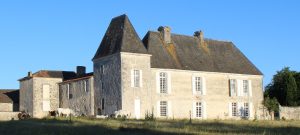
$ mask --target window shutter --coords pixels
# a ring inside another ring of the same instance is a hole
[[[232,117],[232,102],[229,102],[228,111],[228,116],[231,117]]]
[[[240,117],[243,117],[243,103],[239,102],[238,103],[238,113]]]
[[[167,72],[167,86],[168,94],[171,94],[171,88],[172,90],[171,85],[171,73],[169,72]]]
[[[248,80],[249,90],[249,96],[252,97],[252,81],[250,80]]]
[[[143,81],[142,70],[139,70],[140,74],[140,79],[139,77],[140,81],[140,87],[143,87]]]
[[[250,118],[254,118],[254,110],[252,102],[250,102],[249,105],[249,114]]]
[[[159,72],[156,72],[156,89],[157,93],[160,93],[160,81],[159,78],[160,80],[159,76]]]
[[[195,85],[195,76],[192,76],[192,91],[194,96],[196,93],[196,91],[195,88],[196,90]]]
[[[202,86],[203,84],[202,89],[203,95],[206,95],[206,80],[203,76],[202,78]]]
[[[192,112],[191,116],[192,114],[192,118],[196,118],[196,103],[197,102],[193,101],[192,107],[192,111],[191,114]]]
[[[233,95],[233,93],[232,88],[233,90],[232,86],[233,80],[231,79],[229,79],[229,93],[230,95],[228,96],[232,97]]]
[[[237,86],[238,84],[237,93],[238,96],[242,96],[242,89],[243,87],[242,82],[243,84],[242,80],[237,80]]]
[[[132,69],[131,72],[131,87],[134,87],[134,69]]]
[[[169,101],[167,103],[167,112],[168,110],[167,114],[170,119],[172,116],[172,103],[173,102]]]
[[[202,115],[203,119],[206,119],[207,117],[206,111],[207,113],[206,102],[204,101],[202,101],[202,113],[203,117]]]
[[[157,101],[157,117],[160,117],[160,101]]]

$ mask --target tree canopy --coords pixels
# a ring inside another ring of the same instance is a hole
[[[291,71],[289,67],[286,67],[281,70],[277,72],[278,73],[274,75],[271,83],[266,86],[264,95],[265,97],[276,98],[279,103],[283,106],[296,106],[300,105],[300,72],[292,71]]]

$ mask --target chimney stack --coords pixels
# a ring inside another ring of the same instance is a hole
[[[167,26],[160,26],[158,29],[158,30],[161,34],[163,38],[164,42],[168,44],[171,43],[171,28]]]
[[[32,77],[32,72],[30,70],[28,73],[28,77]]]
[[[86,67],[82,66],[78,66],[76,67],[77,69],[76,70],[77,76],[85,75],[86,73]]]
[[[200,45],[204,45],[204,35],[202,31],[201,30],[199,31],[194,32],[194,36],[198,38],[200,41]]]

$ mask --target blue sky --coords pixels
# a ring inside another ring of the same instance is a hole
[[[59,0],[43,1],[20,1],[11,0],[0,2],[0,75],[0,88],[19,88],[18,79],[25,76],[29,70],[35,72],[42,69],[59,70],[75,70],[75,66],[80,65],[87,66],[87,71],[92,71],[92,64],[91,60],[99,45],[111,19],[116,16],[126,13],[129,17],[141,39],[148,30],[156,30],[160,25],[172,27],[172,33],[178,33],[187,35],[191,35],[197,30],[202,30],[206,38],[231,41],[265,74],[264,85],[270,82],[272,75],[285,66],[289,66],[293,70],[300,71],[299,53],[300,37],[300,2],[296,1],[281,0],[275,1],[262,1],[256,0],[241,1],[235,0],[223,1],[211,0],[206,2],[198,0],[174,1],[175,0],[127,1],[110,1],[102,2],[98,0],[76,1]]]

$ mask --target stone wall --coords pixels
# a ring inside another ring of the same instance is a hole
[[[300,120],[300,107],[288,107],[280,106],[279,108],[280,110],[279,115],[280,119],[284,119],[282,118],[289,120]]]
[[[26,80],[20,81],[20,91],[19,95],[20,97],[19,101],[20,106],[19,110],[22,111],[24,111],[28,113],[32,116],[33,116],[33,79],[28,79],[30,80]]]
[[[12,112],[13,110],[13,104],[11,103],[0,103],[0,112]]]
[[[94,77],[95,99],[95,110],[97,111],[96,115],[109,115],[115,113],[115,111],[121,110],[122,108],[121,103],[122,105],[121,94],[121,66],[120,53],[112,55],[109,56],[94,60]],[[101,108],[104,106],[104,109]]]
[[[58,83],[62,82],[62,79],[60,78],[40,78],[36,77],[34,78],[33,79],[33,114],[32,116],[36,118],[40,118],[48,116],[49,112],[49,111],[43,111],[43,85],[49,85],[50,87],[50,111],[58,110],[57,109],[59,106],[59,90]]]
[[[0,121],[5,121],[14,120],[18,120],[18,114],[21,112],[0,112]]]
[[[230,103],[234,102],[241,103],[248,103],[252,105],[250,112],[250,119],[258,118],[259,119],[263,117],[263,112],[261,103],[263,99],[263,86],[262,81],[263,77],[258,75],[246,75],[226,73],[203,72],[199,71],[192,71],[169,69],[162,69],[150,68],[150,56],[148,55],[125,53],[121,53],[121,77],[122,107],[118,109],[119,113],[129,116],[131,118],[135,118],[134,103],[135,99],[140,99],[140,117],[143,118],[148,110],[150,113],[153,109],[153,113],[158,117],[158,105],[159,101],[168,101],[169,105],[168,118],[190,118],[190,112],[193,112],[193,103],[197,101],[205,102],[206,104],[205,111],[207,119],[240,119],[240,117],[231,117],[229,109]],[[229,97],[229,79],[251,80],[252,96],[237,96]],[[157,87],[156,74],[161,71],[167,72],[170,74],[171,92],[168,94],[159,94],[157,91]],[[197,75],[206,79],[206,95],[194,95],[192,89],[192,76]],[[131,69],[137,69],[142,70],[142,88],[137,88],[131,87]],[[109,100],[115,100],[117,96],[115,96]],[[112,75],[116,76],[117,74]]]
[[[60,97],[59,102],[60,100],[60,108],[69,108],[73,110],[78,115],[90,116],[94,116],[95,115],[94,106],[94,84],[93,86],[94,81],[93,77],[90,77],[90,78],[78,80],[70,82],[60,84],[60,92],[59,90]],[[70,90],[70,94],[72,94],[71,98],[69,100],[68,96],[67,85],[69,85]],[[85,82],[87,83],[87,91],[85,91],[84,86]]]

